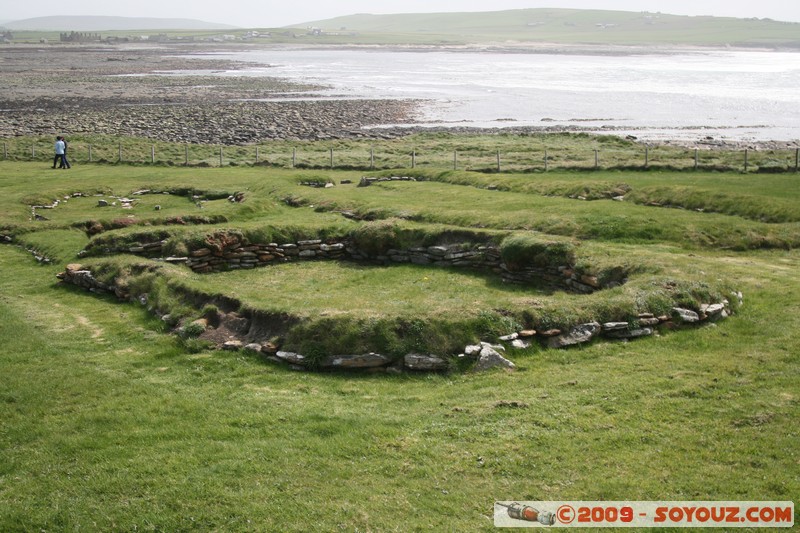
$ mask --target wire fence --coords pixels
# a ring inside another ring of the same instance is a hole
[[[496,149],[478,148],[446,150],[440,147],[407,150],[402,147],[370,146],[363,142],[334,147],[321,142],[299,146],[279,145],[228,146],[127,143],[90,143],[78,141],[69,143],[68,156],[70,163],[87,164],[123,164],[208,167],[255,165],[283,168],[383,170],[417,168],[469,170],[487,172],[532,172],[562,169],[579,170],[640,169],[699,170],[720,170],[746,172],[797,172],[800,165],[800,148],[780,150],[722,149],[706,150],[665,146],[637,146],[630,148],[594,148],[562,147],[550,149]],[[43,141],[23,141],[12,139],[2,142],[2,159],[9,161],[39,161],[52,163],[54,156],[53,144]]]

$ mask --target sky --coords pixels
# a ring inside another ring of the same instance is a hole
[[[277,27],[359,13],[387,14],[394,13],[485,11],[547,7],[659,12],[680,15],[707,15],[746,18],[770,18],[783,21],[800,22],[800,3],[796,0],[539,0],[223,0],[194,0],[188,1],[166,0],[137,0],[133,2],[116,2],[108,0],[39,0],[35,2],[22,2],[15,0],[0,0],[0,20],[11,21],[44,16],[63,15],[79,15],[172,18],[186,18],[250,28]]]

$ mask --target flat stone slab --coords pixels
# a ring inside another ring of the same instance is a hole
[[[648,336],[652,335],[655,331],[651,328],[647,327],[645,328],[641,328],[626,330],[616,330],[608,331],[604,333],[607,337],[615,339],[629,339]]]
[[[585,343],[591,341],[601,330],[603,326],[596,322],[582,324],[572,327],[567,333],[552,337],[547,340],[548,347],[553,348],[561,348]]]
[[[672,309],[673,313],[673,316],[677,317],[681,322],[686,323],[696,323],[700,321],[699,315],[694,311],[686,309],[676,307]]]
[[[412,354],[407,354],[404,358],[404,366],[409,369],[414,370],[430,371],[443,370],[447,369],[449,365],[446,360],[432,355]]]
[[[306,359],[305,356],[292,352],[283,351],[279,351],[274,355],[281,360],[294,365],[302,365],[306,363]]]
[[[387,357],[379,354],[371,353],[360,355],[347,355],[333,356],[328,358],[323,362],[322,366],[328,368],[374,368],[389,365],[392,361]]]

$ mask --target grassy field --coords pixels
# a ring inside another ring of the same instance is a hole
[[[481,43],[507,46],[522,43],[541,43],[571,45],[680,45],[781,47],[796,48],[800,42],[800,24],[767,19],[669,15],[665,13],[541,8],[472,13],[418,13],[378,15],[360,14],[307,22],[295,27],[260,29],[261,36],[248,41],[260,44],[307,44],[322,45],[367,44],[457,45]],[[138,39],[141,34],[165,34],[175,41],[188,43],[218,38],[223,34],[244,37],[248,29],[209,30],[105,31],[101,28],[97,33],[103,38]],[[59,33],[54,31],[14,31],[14,42],[33,43],[59,40]]]
[[[365,174],[356,170],[290,169],[246,165],[217,168],[78,163],[69,171],[50,170],[46,162],[0,161],[0,233],[14,238],[0,252],[0,531],[60,530],[233,531],[370,531],[491,530],[494,500],[796,500],[800,492],[799,427],[800,318],[800,210],[796,173],[750,175],[739,172],[612,170],[489,174],[459,170],[397,168],[382,174],[414,175],[426,181],[383,183],[364,188],[340,184]],[[730,285],[744,293],[745,304],[733,317],[711,326],[673,331],[629,343],[602,341],[567,351],[537,347],[512,353],[516,372],[378,375],[295,372],[246,352],[190,350],[144,307],[58,284],[55,275],[68,263],[122,264],[145,259],[116,256],[78,257],[79,252],[158,233],[174,248],[225,228],[258,239],[344,234],[368,223],[342,217],[343,210],[416,232],[448,231],[533,234],[573,244],[579,260],[601,266],[626,265],[636,270],[626,287],[582,297],[506,286],[486,276],[414,267],[373,268],[335,263],[310,263],[202,276],[171,266],[170,282],[239,298],[251,307],[290,310],[309,316],[381,317],[396,314],[427,320],[450,310],[461,315],[477,313],[475,299],[495,307],[563,309],[567,315],[624,305],[627,292],[658,278]],[[98,198],[112,201],[142,189],[184,191],[183,195],[146,195],[132,209],[96,207]],[[219,199],[198,204],[190,195],[210,191],[214,197],[243,191],[243,204]],[[37,209],[48,220],[31,220],[31,205],[47,203],[62,199],[55,209]],[[170,224],[178,217],[208,217],[208,224]],[[311,179],[335,182],[334,188],[315,189],[300,184]],[[28,248],[48,257],[51,263],[37,263]],[[106,230],[90,237],[84,230],[94,225]],[[610,200],[613,192],[624,192],[625,202]]]
[[[492,172],[543,172],[553,170],[695,170],[738,171],[763,174],[797,171],[800,160],[798,149],[748,150],[730,147],[698,149],[664,145],[651,146],[614,136],[593,136],[583,133],[552,133],[463,135],[442,132],[414,134],[395,139],[363,141],[359,140],[299,141],[274,140],[246,146],[217,146],[170,143],[145,139],[126,139],[124,143],[113,137],[97,135],[78,135],[70,138],[70,160],[77,163],[128,164],[165,166],[220,167],[255,165],[281,168],[382,170],[412,167],[416,169],[448,169]],[[2,139],[2,160],[52,162],[52,137],[39,136]]]
[[[597,44],[685,44],[708,45],[734,44],[741,45],[782,45],[797,46],[800,25],[769,20],[679,16],[662,13],[541,8],[500,11],[481,13],[445,13],[377,15],[361,14],[307,23],[303,27],[318,27],[328,33],[316,38],[321,42],[336,40],[382,36],[402,42],[436,42],[440,43],[479,42],[538,42],[572,44],[586,43]],[[357,37],[347,36],[353,31]]]

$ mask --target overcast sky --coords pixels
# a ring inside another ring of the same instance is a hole
[[[157,0],[116,1],[112,0],[43,0],[24,2],[13,0],[0,0],[3,5],[0,15],[0,20],[10,21],[43,16],[64,15],[91,15],[172,18],[187,18],[246,27],[276,27],[358,13],[388,14],[393,13],[480,11],[546,7],[658,12],[681,15],[703,15],[768,18],[785,21],[800,22],[800,3],[796,0],[386,0],[192,0],[185,1]]]

